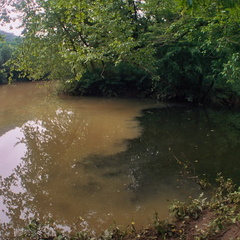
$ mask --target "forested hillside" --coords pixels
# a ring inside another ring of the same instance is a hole
[[[240,74],[240,15],[240,0],[176,0],[172,1],[166,0],[74,0],[70,1],[52,0],[23,1],[15,0],[11,2],[23,14],[24,40],[22,45],[15,54],[12,64],[17,71],[24,71],[26,75],[33,79],[50,79],[59,80],[63,83],[62,91],[73,94],[87,94],[115,96],[124,95],[130,96],[135,95],[160,99],[171,99],[202,103],[210,101],[232,105],[236,103],[240,92],[239,78]],[[9,2],[5,0],[5,5]]]
[[[9,77],[12,76],[14,77],[15,81],[20,81],[24,80],[18,77],[18,72],[15,71],[10,69],[10,66],[6,65],[7,61],[8,61],[11,59],[13,51],[21,44],[21,39],[17,36],[11,33],[8,33],[0,30],[0,84],[4,83],[8,83]]]
[[[15,39],[19,37],[17,36],[12,33],[10,33],[0,30],[0,34],[2,39],[9,43],[12,42],[14,42]]]

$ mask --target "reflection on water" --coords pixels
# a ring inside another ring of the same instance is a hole
[[[115,221],[119,224],[128,225],[132,220],[141,225],[146,224],[156,210],[162,217],[166,217],[167,213],[168,200],[175,198],[184,199],[190,194],[198,194],[197,186],[183,174],[181,164],[176,164],[176,159],[185,164],[191,165],[192,174],[201,174],[212,175],[219,171],[225,172],[227,176],[236,176],[240,169],[239,165],[235,159],[239,154],[239,129],[234,120],[238,115],[229,115],[224,126],[219,119],[227,114],[186,108],[169,108],[144,101],[96,98],[68,97],[62,98],[46,96],[44,88],[40,88],[35,84],[22,84],[15,86],[0,86],[0,166],[0,203],[4,212],[0,212],[0,232],[5,236],[12,236],[27,223],[26,219],[34,217],[42,220],[53,219],[58,224],[66,228],[72,226],[80,217],[86,220],[90,228],[99,229],[106,228]],[[228,156],[230,165],[224,161],[224,156]],[[235,151],[230,157],[229,153]]]
[[[184,107],[170,107],[172,108],[150,109],[144,110],[144,114],[140,119],[145,131],[142,135],[141,139],[145,142],[144,146],[156,152],[164,153],[170,152],[172,157],[176,158],[182,162],[188,164],[197,175],[204,175],[212,182],[220,171],[225,177],[232,178],[238,185],[240,182],[240,178],[239,174],[240,170],[240,124],[239,119],[240,115],[240,111],[216,111],[207,109]]]
[[[129,168],[131,163],[125,164],[129,160],[129,156],[121,162],[114,163],[114,155],[126,151],[128,147],[128,140],[138,138],[142,131],[136,118],[143,108],[155,106],[154,104],[142,101],[95,98],[64,97],[66,98],[49,97],[44,94],[43,88],[36,87],[36,84],[20,84],[11,86],[1,86],[0,91],[0,145],[1,157],[0,161],[1,167],[0,171],[1,177],[1,199],[3,208],[1,213],[1,220],[3,232],[13,234],[13,229],[22,228],[26,223],[25,219],[36,217],[42,219],[52,218],[64,227],[73,224],[79,216],[87,219],[96,228],[101,228],[106,224],[112,224],[115,219],[120,219],[119,223],[128,224],[136,213],[142,215],[142,205],[134,202],[134,192],[128,189],[128,186],[137,184]],[[108,155],[111,160],[104,160]],[[152,213],[154,207],[150,206]]]
[[[1,155],[0,166],[0,175],[5,178],[6,177],[10,175],[11,175],[12,171],[19,163],[19,159],[21,159],[24,155],[27,149],[25,144],[18,142],[19,139],[23,138],[23,133],[21,132],[21,128],[17,127],[16,128],[9,131],[0,137],[0,151]]]

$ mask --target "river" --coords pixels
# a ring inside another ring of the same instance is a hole
[[[78,229],[92,229],[96,231],[100,231],[115,223],[125,227],[134,221],[138,227],[151,223],[155,212],[163,219],[168,216],[168,206],[173,199],[186,200],[190,195],[194,197],[201,193],[200,187],[193,179],[198,175],[212,182],[218,172],[222,172],[224,176],[233,178],[239,184],[240,126],[239,120],[240,112],[206,110],[202,108],[195,108],[184,105],[169,104],[146,100],[89,97],[57,96],[52,94],[51,84],[45,83],[23,83],[19,84],[0,86],[0,204],[1,208],[0,217],[0,232],[4,237],[15,236],[32,218],[39,219],[42,223],[52,219],[58,227],[68,231],[73,225]]]

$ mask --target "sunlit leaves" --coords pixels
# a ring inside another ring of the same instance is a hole
[[[147,44],[140,40],[139,35],[144,27],[141,22],[142,16],[138,14],[140,2],[134,1],[91,1],[87,0],[83,1],[57,1],[53,0],[49,1],[39,0],[35,2],[27,1],[23,1],[17,5],[18,9],[22,11],[24,16],[23,26],[25,26],[25,42],[15,61],[19,69],[25,69],[30,76],[35,79],[40,79],[45,76],[56,78],[68,79],[71,74],[73,79],[79,79],[89,63],[92,67],[102,61],[112,62],[113,64],[117,64],[123,61],[129,62],[131,61],[147,69],[147,61],[144,67],[144,57],[139,50],[139,47]],[[68,74],[61,75],[52,74],[52,69],[64,68]]]

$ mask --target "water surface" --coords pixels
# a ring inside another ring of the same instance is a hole
[[[192,180],[192,176],[200,175],[212,180],[218,171],[238,181],[239,166],[238,159],[240,152],[238,118],[240,113],[220,112],[182,106],[174,106],[142,100],[74,97],[59,97],[49,94],[50,87],[43,87],[43,83],[0,86],[0,147],[1,205],[3,210],[0,214],[1,231],[4,236],[12,236],[27,223],[27,219],[37,218],[43,221],[53,219],[58,225],[67,229],[77,222],[77,227],[88,227],[92,229],[99,230],[109,227],[114,222],[126,226],[133,221],[139,226],[144,225],[151,221],[155,210],[162,219],[167,216],[169,202],[175,198],[185,199],[190,195],[197,196],[201,191],[196,183]]]

